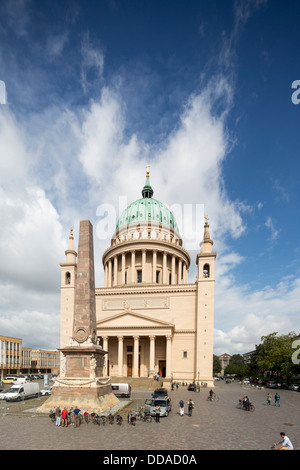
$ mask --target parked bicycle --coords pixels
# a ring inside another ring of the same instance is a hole
[[[110,413],[108,416],[108,420],[109,424],[114,424],[114,416]]]
[[[219,397],[214,393],[211,395],[209,394],[207,398],[207,401],[215,402],[219,401]]]
[[[86,411],[84,414],[84,420],[87,425],[89,422],[89,415]]]
[[[245,402],[244,400],[240,399],[239,402],[236,407],[239,409],[244,409],[246,411],[254,412],[255,410],[255,406],[250,402]]]
[[[118,425],[122,425],[123,419],[121,415],[119,413],[116,417],[116,421]]]
[[[137,415],[137,419],[141,420],[141,421],[149,423],[152,422],[152,418],[149,412],[145,412],[143,408],[141,408]]]
[[[128,413],[128,423],[131,425],[135,426],[136,424],[136,419],[137,421],[136,415],[132,413]]]
[[[49,416],[52,422],[55,422],[56,420],[55,413],[52,409],[51,411],[50,409]]]

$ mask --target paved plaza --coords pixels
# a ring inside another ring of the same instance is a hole
[[[151,392],[145,391],[133,391],[133,400],[127,407],[122,409],[124,421],[120,427],[116,424],[101,426],[83,423],[78,429],[71,426],[64,428],[55,426],[46,415],[40,416],[29,401],[18,405],[8,404],[8,409],[0,408],[0,449],[5,450],[97,450],[118,451],[135,450],[159,451],[168,450],[172,451],[225,450],[268,450],[273,442],[278,442],[280,438],[279,433],[283,430],[291,440],[295,449],[300,449],[300,393],[280,389],[281,404],[279,408],[274,406],[274,390],[241,386],[237,383],[226,384],[221,381],[216,383],[215,391],[220,400],[216,402],[207,402],[208,389],[202,389],[200,393],[187,391],[187,387],[181,387],[176,391],[169,391],[172,402],[172,411],[168,417],[161,419],[159,424],[153,419],[152,423],[137,422],[136,426],[129,425],[126,420],[128,411],[139,409]],[[184,416],[179,416],[178,403],[182,398],[186,403],[191,397],[195,404],[192,417],[187,416],[187,409]],[[255,406],[255,412],[249,412],[235,408],[239,399],[246,394]],[[272,405],[268,407],[266,397],[269,391],[272,395]],[[22,410],[16,415],[17,408]],[[44,397],[38,403],[44,402]]]

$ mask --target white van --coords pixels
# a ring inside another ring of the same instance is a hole
[[[111,384],[112,388],[112,392],[116,395],[115,396],[123,398],[130,398],[131,396],[131,388],[130,384],[126,383],[113,383]]]
[[[37,397],[39,393],[39,384],[35,383],[23,383],[21,384],[15,384],[5,393],[5,397],[4,397],[6,401],[19,401],[23,399],[33,397]]]

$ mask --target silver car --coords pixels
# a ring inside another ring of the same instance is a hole
[[[165,416],[169,416],[168,415],[172,408],[171,401],[172,400],[168,397],[161,397],[163,398],[151,399],[147,399],[145,402],[145,411],[146,413],[150,413],[151,417],[156,415],[156,406],[159,405],[160,407],[160,415],[161,417]]]

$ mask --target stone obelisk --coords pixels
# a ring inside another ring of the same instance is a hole
[[[89,219],[80,222],[77,264],[75,286],[75,295],[72,336],[67,344],[60,347],[61,357],[60,374],[53,387],[51,396],[42,407],[49,409],[55,406],[77,406],[81,409],[89,412],[104,411],[116,405],[119,401],[112,392],[109,379],[103,377],[103,370],[105,351],[97,344],[95,294],[93,234],[93,228]]]

